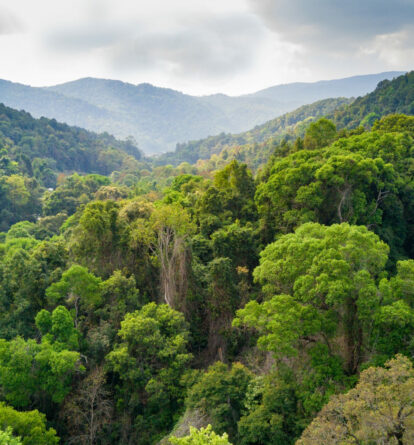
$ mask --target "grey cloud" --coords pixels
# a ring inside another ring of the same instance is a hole
[[[129,69],[142,68],[167,68],[177,75],[217,77],[237,72],[250,65],[254,60],[254,52],[257,47],[262,31],[258,23],[243,17],[232,17],[225,19],[206,20],[202,23],[194,23],[190,26],[183,27],[177,31],[173,31],[161,33],[143,33],[130,41],[113,49],[112,54],[112,60],[113,64]]]
[[[115,44],[126,37],[126,30],[114,25],[112,26],[105,26],[98,24],[93,24],[86,26],[72,27],[51,32],[45,36],[45,43],[48,48],[58,51],[81,52],[109,46]]]
[[[276,0],[249,0],[253,10],[259,15],[267,26],[287,40],[294,43],[298,43],[306,47],[313,47],[332,49],[340,45],[342,50],[352,50],[359,45],[374,38],[378,35],[393,33],[412,23],[414,16],[414,1],[410,0]]]
[[[255,16],[251,15],[234,15],[215,17],[194,17],[177,20],[164,30],[160,31],[151,30],[149,23],[143,23],[138,20],[120,26],[109,23],[94,23],[94,26],[84,25],[63,30],[57,30],[47,36],[46,45],[58,51],[84,52],[99,48],[103,58],[110,67],[119,71],[150,70],[155,69],[166,70],[174,75],[204,78],[217,78],[228,75],[233,75],[254,63],[255,52],[263,35],[263,26]]]

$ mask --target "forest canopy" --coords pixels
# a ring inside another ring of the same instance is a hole
[[[404,94],[411,94],[412,73],[392,82],[381,83],[375,92],[335,112],[333,118],[315,116],[299,125],[287,138],[266,140],[269,127],[252,131],[249,136],[262,138],[251,152],[266,162],[260,168],[223,154],[217,165],[199,163],[162,166],[144,159],[129,142],[119,142],[106,135],[94,135],[46,119],[34,120],[27,114],[0,107],[0,443],[17,444],[249,445],[411,443],[414,435],[413,409],[414,303],[414,117]],[[292,123],[304,110],[285,119]],[[383,109],[375,118],[370,114]]]

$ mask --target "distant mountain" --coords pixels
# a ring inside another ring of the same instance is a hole
[[[369,128],[376,120],[388,114],[399,113],[414,115],[414,71],[396,77],[392,80],[384,80],[379,83],[374,91],[356,99],[339,98],[333,99],[324,99],[302,107],[271,120],[248,131],[237,134],[221,134],[190,142],[179,144],[174,152],[163,154],[153,159],[154,164],[159,165],[171,164],[177,165],[183,162],[195,163],[199,160],[208,160],[212,168],[218,168],[223,164],[233,159],[245,162],[252,168],[256,169],[266,161],[282,139],[294,139],[299,136],[303,136],[309,123],[323,116],[334,121],[338,129],[353,129],[361,125]],[[347,79],[343,85],[350,84]]]
[[[362,96],[374,90],[379,82],[385,79],[389,80],[402,75],[405,72],[397,71],[368,75],[362,75],[333,80],[325,80],[312,83],[294,83],[279,85],[262,90],[250,95],[256,98],[265,98],[269,100],[277,100],[281,102],[291,103],[295,101],[301,102],[301,104],[308,104],[322,99],[336,97],[355,97]]]
[[[223,132],[237,133],[253,127],[307,103],[330,97],[345,97],[358,96],[373,90],[379,80],[390,79],[402,73],[396,71],[378,74],[311,83],[299,83],[276,86],[247,95],[232,97],[221,94],[197,97],[184,94],[170,89],[160,88],[147,84],[134,85],[114,80],[87,78],[46,88],[37,88],[0,80],[0,101],[11,107],[28,111],[36,117],[44,116],[99,132],[106,131],[121,139],[132,136],[138,141],[138,145],[147,153],[157,153],[173,150],[177,142],[192,140]]]

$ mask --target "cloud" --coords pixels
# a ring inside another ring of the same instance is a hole
[[[190,17],[179,17],[167,26],[152,26],[151,22],[136,18],[117,23],[113,21],[102,20],[54,30],[47,35],[45,42],[48,48],[58,52],[77,52],[81,53],[99,51],[99,56],[110,69],[126,72],[139,69],[140,71],[163,70],[175,76],[199,78],[215,78],[231,75],[240,72],[254,64],[256,50],[264,34],[263,26],[257,18],[250,14],[229,14],[216,17],[197,14]]]
[[[262,31],[257,21],[239,17],[233,16],[214,20],[194,21],[191,26],[181,26],[177,29],[154,33],[150,31],[140,34],[126,42],[122,42],[110,51],[111,65],[127,69],[166,69],[178,76],[195,77],[216,77],[229,75],[241,71],[254,63],[255,55],[255,50],[259,44]]]
[[[3,7],[0,7],[0,35],[6,35],[18,33],[24,31],[24,25],[21,19],[11,12]]]
[[[98,24],[85,26],[68,27],[54,31],[46,35],[44,41],[49,49],[60,52],[85,52],[114,45],[126,37],[126,30],[121,27],[113,26],[103,26]]]
[[[379,35],[395,33],[411,23],[414,16],[414,2],[409,0],[272,0],[249,0],[252,10],[260,17],[267,27],[278,34],[287,41],[302,44],[304,47],[330,51],[352,51],[365,42],[370,41]]]
[[[412,62],[414,59],[414,25],[408,26],[397,32],[377,35],[375,38],[361,49],[361,53],[370,56],[374,54],[378,56],[381,60],[385,62],[390,66],[398,67],[407,65],[407,68],[412,68]]]

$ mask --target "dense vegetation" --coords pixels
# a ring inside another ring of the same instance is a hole
[[[1,179],[0,288],[0,444],[177,444],[248,445],[412,443],[414,435],[413,419],[414,289],[414,117],[394,113],[373,123],[372,129],[338,130],[333,122],[322,117],[305,128],[303,137],[274,143],[274,152],[255,177],[246,164],[233,160],[210,174],[191,164],[144,169],[140,163],[135,178],[126,184],[122,175],[74,174],[63,177],[54,190],[46,190],[23,166],[24,160],[3,150]]]

